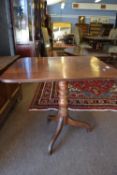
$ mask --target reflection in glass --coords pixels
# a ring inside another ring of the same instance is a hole
[[[71,23],[67,22],[54,22],[53,25],[53,36],[54,34],[53,38],[54,36],[54,40],[60,40],[64,38],[64,36],[71,33]]]
[[[14,21],[14,27],[15,37],[16,43],[25,44],[23,43],[28,43],[28,42],[33,40],[33,12],[32,0],[15,0],[13,1],[13,5]]]

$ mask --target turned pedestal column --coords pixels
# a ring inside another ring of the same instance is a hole
[[[92,128],[90,124],[88,123],[77,120],[72,119],[69,115],[68,112],[68,85],[67,81],[59,81],[58,85],[59,87],[59,103],[58,101],[59,106],[58,115],[56,116],[49,116],[48,118],[49,122],[51,120],[57,121],[58,123],[58,125],[56,131],[53,136],[50,142],[48,149],[49,154],[52,154],[53,150],[53,148],[54,144],[60,133],[64,125],[69,125],[77,127],[85,128],[90,131]]]

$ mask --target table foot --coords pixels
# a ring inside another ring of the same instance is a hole
[[[61,132],[62,129],[64,124],[64,119],[60,117],[58,121],[58,125],[55,133],[52,138],[48,147],[48,153],[51,154],[52,154],[53,150],[53,148],[54,144],[58,137]]]
[[[58,85],[59,89],[58,91],[59,95],[59,99],[58,101],[59,107],[58,114],[57,116],[53,115],[49,116],[48,118],[48,122],[53,121],[57,121],[58,123],[58,125],[55,133],[52,138],[48,148],[48,153],[51,154],[52,154],[53,150],[53,147],[58,137],[61,132],[62,129],[64,125],[69,125],[73,126],[87,129],[87,131],[91,131],[92,130],[92,126],[88,123],[76,120],[73,119],[69,117],[68,110],[68,83],[65,81],[59,81]]]
[[[89,125],[89,123],[77,120],[74,119],[69,117],[67,120],[67,124],[73,126],[87,129],[87,131],[92,131],[93,127],[92,127],[90,123]]]

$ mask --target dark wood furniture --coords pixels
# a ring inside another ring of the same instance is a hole
[[[29,43],[31,44],[16,44],[15,48],[16,50],[16,54],[20,55],[22,57],[30,56],[34,56],[37,55],[36,48],[36,44],[32,43],[33,44]]]
[[[58,122],[57,130],[53,136],[48,148],[48,150],[50,154],[52,153],[54,144],[60,133],[64,125],[69,125],[77,127],[86,128],[87,130],[91,130],[92,126],[86,122],[77,121],[73,119],[69,116],[68,109],[68,85],[67,81],[69,80],[88,79],[98,79],[102,78],[113,79],[117,79],[117,69],[110,65],[108,67],[107,64],[101,61],[97,58],[92,56],[92,57],[79,56],[79,57],[50,57],[37,58],[39,57],[33,58],[23,58],[17,61],[9,68],[2,74],[0,78],[1,82],[10,83],[17,83],[15,82],[24,83],[32,82],[53,81],[58,81],[59,87],[59,108],[58,115],[53,117],[49,117],[50,120],[53,120]],[[30,72],[28,68],[28,67],[30,66]]]
[[[102,36],[109,36],[110,31],[113,27],[113,24],[108,23],[110,24],[108,24],[104,23],[106,24],[102,24],[103,31]]]
[[[117,41],[116,37],[115,39],[111,38],[110,38],[107,36],[96,36],[86,35],[88,36],[84,36],[85,41],[86,40],[92,45],[93,49],[97,49],[95,50],[101,49],[102,50],[104,43],[115,43]]]
[[[89,31],[90,35],[95,36],[100,36],[101,35],[103,31],[102,24],[100,23],[90,23],[90,30]]]
[[[112,42],[117,40],[115,37],[115,39],[111,38],[110,38],[107,36],[95,36],[87,35],[83,37],[88,40],[92,40],[104,42],[108,42],[108,41]]]
[[[57,43],[53,43],[53,50],[62,50],[66,48],[70,48],[75,46],[74,45],[66,44],[63,42],[55,42]]]
[[[77,25],[82,33],[83,36],[88,34],[89,32],[89,24],[77,24]]]
[[[53,43],[53,47],[52,50],[54,54],[52,55],[54,56],[64,56],[65,54],[64,49],[67,48],[71,48],[75,46],[71,44],[65,44],[65,43],[61,41],[59,42]],[[56,54],[57,55],[55,55],[55,54]]]
[[[18,54],[17,56],[0,56],[0,73],[1,75],[4,70],[5,69],[9,66],[19,58]]]
[[[8,113],[8,112],[12,107],[15,103],[18,98],[21,97],[21,86],[18,84],[17,83],[9,84],[1,82],[0,83],[0,125],[1,125],[7,116],[6,114]],[[0,75],[7,69],[9,65],[10,65],[14,62],[20,57],[18,56],[11,57],[9,56],[2,56],[4,57],[0,57]]]
[[[69,55],[70,56],[89,56],[104,57],[109,57],[110,55],[111,54],[101,52],[91,49],[85,49],[78,46],[74,46],[76,47],[68,48],[64,49],[65,54]]]

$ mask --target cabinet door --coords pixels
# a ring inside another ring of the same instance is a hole
[[[16,101],[16,99],[20,99],[22,98],[21,87],[19,84],[13,84],[1,83],[0,81],[0,127],[1,125],[5,119],[7,115],[6,115],[11,108],[14,104]]]
[[[6,102],[7,104],[8,98],[7,91],[5,83],[1,83],[0,81],[0,113],[2,113],[2,109],[5,104]]]
[[[19,88],[19,84],[15,83],[11,84],[5,84],[6,87],[4,88],[6,88],[7,98],[10,99],[14,96],[15,96],[16,93]]]

